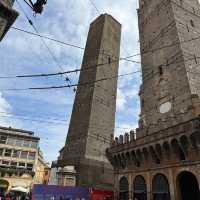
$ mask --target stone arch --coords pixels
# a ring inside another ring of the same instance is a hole
[[[123,164],[121,163],[123,163],[122,160],[121,155],[119,153],[117,156],[120,169],[121,168]]]
[[[131,156],[133,161],[138,168],[140,165],[140,163],[137,158],[135,151],[131,151]]]
[[[127,152],[125,153],[126,159],[129,163],[131,159],[130,154],[131,153]]]
[[[178,191],[178,199],[182,200],[186,200],[190,199],[193,200],[200,199],[200,193],[198,180],[197,178],[192,172],[188,171],[184,171],[180,173],[179,174],[177,177],[177,182],[176,180]]]
[[[124,175],[119,181],[119,199],[122,200],[128,200],[129,198],[129,185],[128,180]]]
[[[123,170],[125,167],[126,169],[127,164],[127,160],[125,154],[123,152],[121,155],[122,165]]]
[[[171,142],[171,145],[172,149],[177,156],[178,156],[179,160],[186,160],[186,156],[185,153],[179,144],[178,140],[177,139],[173,139]]]
[[[196,150],[199,148],[200,144],[200,133],[197,131],[195,132],[190,135],[190,139],[193,146]]]
[[[136,151],[136,155],[139,161],[141,162],[142,160],[142,153],[140,149],[137,149]]]
[[[133,184],[133,196],[134,198],[132,199],[143,200],[147,200],[147,189],[146,182],[143,176],[139,175],[135,177]]]
[[[148,150],[145,146],[142,150],[145,160],[148,160],[149,154]]]
[[[166,200],[170,200],[170,193],[168,180],[166,176],[162,174],[158,173],[160,174],[156,174],[153,178],[152,183],[153,199],[154,200],[161,200],[159,199]]]
[[[163,146],[163,151],[164,149],[165,154],[169,160],[170,156],[170,146],[168,142],[166,141],[165,141],[162,146]]]
[[[187,137],[188,136],[182,135],[184,136],[181,136],[179,140],[182,147],[186,155],[187,154],[188,154],[189,145],[190,145],[189,141]]]
[[[118,167],[120,166],[118,160],[117,155],[114,155],[114,164],[117,168]]]
[[[149,149],[150,155],[151,153],[152,158],[156,164],[160,164],[160,159],[159,159],[155,150],[153,146],[150,146]]]
[[[160,159],[162,156],[162,148],[160,144],[158,142],[155,146],[156,151]]]

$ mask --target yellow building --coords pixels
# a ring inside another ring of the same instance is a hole
[[[36,162],[35,171],[34,184],[48,184],[50,172],[50,168],[49,165],[44,159],[42,151],[39,148],[38,153],[38,158]]]
[[[43,172],[43,178],[44,176],[46,167],[44,160],[41,156],[39,152],[39,138],[34,136],[34,133],[30,131],[16,129],[3,127],[0,127],[0,193],[3,191],[10,191],[23,192],[27,193],[32,189],[33,184],[38,183],[44,183],[44,180],[37,178],[39,177],[38,173]],[[41,167],[43,164],[45,167]]]

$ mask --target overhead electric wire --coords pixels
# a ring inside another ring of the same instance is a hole
[[[92,0],[88,0],[95,9],[98,14],[101,14],[100,10],[98,9],[96,5]]]
[[[24,30],[20,28],[12,26],[11,28],[15,30],[23,32],[34,36],[38,36],[48,40],[50,40],[54,42],[59,43],[63,45],[64,45],[76,48],[83,50],[86,48],[73,44],[72,44],[65,42],[52,38],[45,36],[41,34],[34,33],[26,30]]]
[[[85,48],[77,45],[75,44],[73,44],[62,41],[52,38],[45,36],[44,35],[35,33],[25,30],[15,27],[10,27],[13,28],[15,30],[23,32],[31,35],[36,36],[52,41],[57,43],[60,44],[75,48],[82,50],[85,50]],[[134,56],[134,55],[120,58],[123,60],[125,60],[129,62],[135,62],[137,61],[131,60],[128,59],[136,56],[141,54],[137,54]],[[106,53],[101,53],[100,51],[100,54],[104,54]],[[113,56],[106,54],[111,57]]]
[[[29,34],[36,36],[38,36],[42,38],[50,40],[55,42],[58,43],[68,46],[69,46],[83,50],[86,49],[82,47],[74,44],[72,44],[65,42],[52,38],[45,36],[41,34],[34,33],[26,30],[21,29],[16,27],[11,27],[14,29],[18,31],[19,31]],[[200,36],[196,37],[195,37],[188,40],[177,42],[167,45],[166,45],[156,48],[142,52],[142,55],[152,52],[158,51],[163,49],[172,47],[180,44],[183,43],[192,42],[190,41],[199,40],[200,38]],[[141,56],[141,53],[137,53],[139,54],[130,55],[125,57],[126,59],[138,56]]]
[[[94,84],[94,83],[118,78],[131,75],[134,74],[142,72],[139,69],[138,71],[134,71],[129,73],[117,75],[118,76],[113,76],[100,79],[99,79],[95,81],[82,83],[76,84],[71,84],[58,86],[42,87],[38,87],[22,88],[10,88],[6,89],[2,88],[0,90],[3,91],[18,91],[35,90],[43,90],[60,89],[69,88],[74,87],[88,85]],[[162,64],[163,67],[164,66],[169,66],[173,64],[180,63],[183,61],[175,61],[177,60],[170,62],[172,63]],[[185,61],[185,62],[197,59],[198,58],[200,58],[200,57],[192,57],[194,58],[190,58],[186,60]],[[146,75],[145,76],[152,74],[152,72]],[[152,68],[156,66],[152,66],[151,66]],[[160,65],[156,67],[162,66]]]
[[[94,68],[94,66],[102,66],[110,63],[100,63],[102,64],[92,65],[87,67],[83,69],[78,69],[62,72],[55,73],[41,74],[24,75],[8,76],[4,76],[0,77],[1,79],[14,78],[21,78],[36,77],[49,76],[53,76],[65,74],[70,73],[75,73],[80,71],[84,71],[90,69],[90,68]],[[200,36],[198,36],[198,37],[187,40],[188,41],[177,42],[170,45],[164,46],[159,48],[160,51],[161,49],[162,48],[171,47],[171,46],[180,44],[181,43],[190,42],[197,39],[200,39]],[[126,59],[132,57],[130,56],[127,57],[118,59],[118,60],[111,61],[111,62],[115,62],[119,60],[128,60]],[[132,62],[140,64],[140,62],[131,60],[131,62]],[[154,49],[150,51],[155,51],[155,49]],[[163,64],[161,65],[165,65],[167,64]],[[151,66],[149,67],[153,67],[155,66]],[[136,55],[138,55],[137,53]]]
[[[10,118],[23,119],[29,121],[48,124],[54,123],[52,124],[65,125],[69,125],[69,123],[67,123],[67,118],[66,120],[57,118],[35,117],[31,117],[23,115],[19,115],[5,112],[0,112],[0,117],[6,117]],[[89,128],[96,128],[106,130],[111,130],[106,128],[105,128],[101,126],[100,127],[95,124],[90,124]],[[130,130],[130,127],[125,127],[115,126],[114,129]],[[83,123],[82,125],[84,125]]]
[[[25,16],[28,22],[32,27],[36,33],[40,38],[43,44],[46,48],[49,53],[57,66],[63,71],[64,70],[61,65],[60,65],[58,60],[57,59],[54,54],[48,46],[44,39],[42,38],[44,37],[41,37],[39,32],[31,19],[29,18],[24,9],[18,0],[16,0],[16,1],[18,5],[21,9]],[[67,77],[65,77],[65,81],[69,81],[71,83],[70,79]]]
[[[96,81],[82,83],[76,84],[71,84],[58,86],[42,87],[38,87],[22,88],[10,88],[6,89],[2,88],[0,90],[3,91],[18,91],[35,90],[44,90],[59,89],[75,87],[79,86],[90,85],[98,82],[114,79],[126,76],[129,76],[133,74],[140,73],[140,70],[132,72],[129,73],[123,74],[122,74],[115,76],[108,77],[96,80]],[[164,64],[161,66],[170,66],[170,65],[182,62],[182,60],[180,61],[173,61],[170,63]],[[192,57],[194,58],[190,58],[186,60],[185,61],[185,62],[197,59],[198,58],[200,58],[200,57]],[[152,72],[148,74],[148,75],[152,73]]]
[[[41,77],[54,76],[58,76],[60,75],[73,73],[82,72],[94,69],[95,68],[100,67],[114,63],[120,61],[124,59],[127,59],[125,58],[121,58],[119,59],[113,60],[109,62],[102,63],[94,65],[86,66],[83,68],[82,68],[66,71],[54,73],[50,73],[36,74],[17,75],[11,76],[0,76],[0,79],[6,79],[23,78],[32,78]],[[139,61],[131,61],[136,63],[139,64],[141,64],[137,62]]]
[[[18,91],[35,90],[41,90],[58,89],[69,88],[79,86],[91,85],[92,84],[103,81],[114,79],[121,77],[128,76],[133,74],[140,73],[140,71],[133,71],[135,72],[125,73],[127,74],[122,74],[115,76],[99,79],[95,81],[82,83],[76,84],[63,85],[59,86],[43,87],[32,87],[28,88],[14,89],[15,88],[11,89],[5,89],[1,88],[0,90],[3,91]]]

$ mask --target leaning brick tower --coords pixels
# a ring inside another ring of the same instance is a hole
[[[105,155],[105,150],[109,147],[114,130],[116,105],[117,81],[120,48],[121,26],[111,15],[103,14],[91,23],[81,69],[79,81],[75,99],[65,146],[63,152],[63,157],[61,161],[59,161],[61,165],[74,165],[77,172],[77,186],[87,186],[101,188],[112,188],[113,184],[113,175],[112,168]]]

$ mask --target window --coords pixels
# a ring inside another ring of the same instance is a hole
[[[159,74],[162,75],[163,75],[163,69],[162,65],[160,66],[159,67]]]
[[[190,23],[192,27],[195,27],[194,22],[193,20],[190,20]]]
[[[10,137],[8,137],[7,142],[8,145],[15,145],[15,139]]]
[[[17,162],[11,161],[10,164],[10,166],[15,168],[17,166]]]
[[[2,156],[4,151],[4,149],[2,148],[0,148],[0,156]]]
[[[2,160],[2,165],[9,165],[9,161]]]
[[[30,145],[30,141],[24,140],[23,146],[25,147],[29,147]]]
[[[33,152],[29,152],[28,159],[31,160],[35,160],[35,154],[37,153]]]
[[[23,142],[23,140],[17,139],[16,140],[16,146],[22,146]]]
[[[13,152],[12,157],[15,158],[19,158],[20,154],[20,151],[18,150],[13,150]]]
[[[21,154],[20,158],[25,159],[27,159],[28,153],[27,151],[22,151]]]
[[[5,149],[5,151],[4,156],[9,157],[11,157],[12,149]]]
[[[32,141],[31,143],[31,147],[36,149],[38,145],[38,142]]]
[[[20,168],[25,168],[25,163],[19,163],[18,166]]]
[[[7,138],[7,136],[0,136],[0,143],[2,144],[6,144]]]
[[[27,170],[28,170],[32,171],[33,167],[33,164],[27,164]]]

